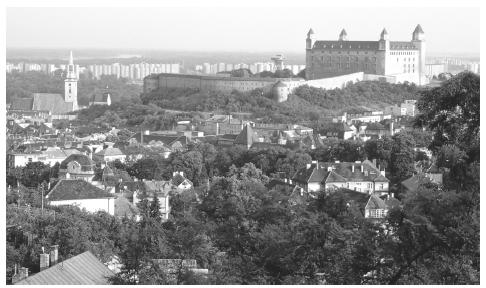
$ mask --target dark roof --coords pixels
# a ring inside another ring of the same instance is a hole
[[[347,37],[347,31],[346,33],[345,29],[341,29],[343,30],[340,32],[340,36],[342,36],[346,35]]]
[[[78,162],[81,166],[81,170],[84,171],[93,171],[95,166],[95,164],[87,155],[81,154],[72,154],[62,161],[60,165],[60,169],[67,169],[67,164],[73,161],[74,161]]]
[[[53,115],[64,114],[73,111],[73,103],[65,102],[63,97],[59,94],[45,93],[33,93],[33,99],[32,110],[43,110],[50,111]]]
[[[311,27],[307,34],[308,35],[314,34],[314,32],[312,28]]]
[[[33,103],[33,99],[31,98],[15,98],[14,100],[13,98],[12,106],[11,104],[10,110],[32,110]]]
[[[176,142],[177,141],[178,141],[183,145],[187,145],[188,141],[187,137],[182,135],[183,136],[179,136],[163,135],[152,134],[148,135],[143,135],[143,144],[147,144],[153,141],[157,142],[161,142],[165,145],[170,146]],[[130,137],[130,139],[136,139],[140,144],[141,140],[141,133],[139,132]]]
[[[118,148],[106,148],[96,153],[95,154],[95,155],[102,156],[113,156],[126,155]]]
[[[286,87],[288,86],[281,81],[279,81],[273,86],[276,87]]]
[[[418,50],[418,49],[412,42],[408,41],[390,41],[390,50]]]
[[[50,267],[49,268],[15,283],[17,285],[109,285],[108,277],[114,276],[114,273],[110,270],[90,252],[88,251],[68,259]]]
[[[111,94],[108,92],[107,92],[100,94],[96,94],[91,98],[91,102],[102,102],[106,103],[109,96],[111,99]]]
[[[332,41],[324,40],[326,41],[319,40],[321,41],[316,41],[313,47],[313,49],[325,49],[348,50],[354,50],[358,49],[367,50],[378,50],[379,48],[379,42],[377,41],[344,41],[346,42],[340,41]]]
[[[385,35],[389,34],[388,33],[386,29],[384,28],[381,33],[382,36]]]
[[[235,140],[238,136],[238,134],[222,134],[224,135],[219,135],[218,138],[226,139],[231,140]]]
[[[99,188],[83,180],[79,179],[62,179],[54,186],[46,197],[48,200],[53,201],[69,200],[88,199],[111,198],[115,196],[114,195]]]
[[[235,139],[234,144],[238,144],[248,146],[250,146],[254,143],[252,142],[256,142],[256,136],[252,129],[250,125],[245,125],[245,126],[238,136]]]
[[[173,185],[178,186],[182,183],[187,180],[188,182],[192,184],[192,182],[183,176],[178,173],[176,175],[175,174],[171,180]]]
[[[388,209],[390,209],[401,206],[401,202],[397,199],[388,195],[385,195],[383,200],[386,205]]]
[[[319,129],[321,133],[334,132],[341,132],[354,131],[350,128],[349,124],[348,126],[345,122],[340,122],[336,123],[326,123],[326,125]]]
[[[376,122],[371,122],[373,123],[369,123],[363,124],[366,126],[366,130],[386,130],[385,126],[381,124]]]

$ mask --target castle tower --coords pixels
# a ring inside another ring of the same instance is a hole
[[[73,55],[71,50],[70,55],[69,63],[67,67],[67,72],[65,82],[64,98],[65,102],[69,102],[73,103],[72,108],[73,106],[73,111],[78,110],[77,91],[77,81],[78,81],[74,63],[73,62]]]
[[[427,79],[425,75],[425,59],[426,49],[425,34],[420,24],[418,24],[413,32],[412,37],[412,42],[419,50],[418,65],[419,81],[419,85],[423,85],[427,84]]]
[[[312,53],[313,43],[313,36],[314,32],[311,27],[307,34],[306,43],[306,61],[305,78],[309,80],[311,77],[310,72],[312,64]]]
[[[383,51],[389,50],[390,46],[389,36],[388,33],[384,27],[380,35],[379,46],[379,50],[385,50]]]
[[[342,30],[339,36],[339,41],[345,41],[349,40],[347,38],[347,33],[344,28],[343,30],[342,28]]]

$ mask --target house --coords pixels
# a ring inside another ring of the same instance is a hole
[[[101,94],[94,94],[90,101],[89,102],[89,106],[96,105],[105,105],[110,106],[111,104],[111,93],[107,91]]]
[[[91,158],[86,155],[82,154],[72,154],[63,161],[61,163],[59,169],[59,177],[66,179],[81,179],[91,183],[95,174],[94,167],[95,169],[95,164]]]
[[[443,181],[443,175],[442,173],[438,173],[426,172],[427,173],[422,173],[416,174],[405,180],[401,182],[401,188],[403,192],[407,192],[409,191],[413,192],[417,190],[421,184],[428,183],[433,183],[437,185],[442,185]]]
[[[179,191],[183,191],[188,190],[193,188],[193,184],[190,180],[185,177],[184,176],[184,172],[173,172],[173,176],[171,180],[170,180],[173,186]]]
[[[246,147],[248,150],[252,146],[254,142],[261,142],[263,141],[258,141],[258,138],[256,134],[253,130],[251,126],[247,124],[234,140],[234,145],[242,145]]]
[[[339,188],[344,188],[370,194],[374,193],[383,194],[387,193],[389,188],[389,181],[385,176],[385,171],[380,171],[375,164],[368,160],[362,162],[358,161],[354,162],[342,162],[337,161],[334,163],[327,162],[321,163],[314,161],[295,173],[292,179],[296,185],[303,188],[307,192],[313,192],[323,190],[331,190]]]
[[[146,198],[149,202],[153,201],[153,196],[155,195],[158,197],[160,205],[160,211],[162,215],[162,220],[168,220],[170,212],[170,208],[169,201],[170,195],[168,194],[172,191],[174,187],[170,181],[160,181],[150,180],[152,181],[142,180],[144,181],[125,182],[119,183],[117,189],[117,195],[122,195],[126,198],[136,207],[139,202]]]
[[[356,128],[354,125],[350,125],[350,126],[343,122],[339,122],[337,123],[327,123],[319,130],[319,134],[327,138],[335,138],[342,139],[346,140],[351,138],[356,135]]]
[[[388,211],[395,207],[397,207],[401,205],[400,201],[392,196],[386,195],[383,199],[375,195],[371,195],[369,198],[367,203],[365,207],[365,218],[375,219],[381,219],[387,217]]]
[[[186,136],[180,135],[167,135],[154,133],[150,133],[150,131],[146,131],[144,132],[139,132],[135,134],[128,139],[129,145],[138,145],[161,146],[165,146],[173,151],[178,150],[182,150],[186,149],[188,142],[189,144],[189,140]]]
[[[110,285],[108,278],[116,275],[107,267],[94,255],[89,251],[77,255],[61,262],[57,262],[58,255],[57,248],[49,254],[41,253],[41,271],[29,277],[27,268],[21,268],[21,272],[15,278],[15,285]]]
[[[51,206],[64,206],[66,205],[77,206],[81,209],[85,209],[89,212],[94,213],[99,211],[103,211],[113,216],[115,211],[114,205],[115,197],[113,194],[103,190],[81,179],[60,179],[54,186],[47,195],[46,198]]]
[[[123,163],[125,162],[126,158],[126,157],[125,153],[120,150],[119,148],[108,147],[96,153],[95,153],[93,158],[100,162],[105,163],[114,161],[118,160]]]

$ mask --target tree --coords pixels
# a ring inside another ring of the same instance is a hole
[[[160,202],[157,193],[154,193],[152,202],[150,204],[150,211],[149,213],[150,217],[157,221],[161,221]]]
[[[436,151],[441,146],[445,144],[453,144],[459,147],[468,153],[470,162],[479,161],[479,153],[480,101],[480,80],[479,76],[471,72],[463,72],[442,83],[440,87],[425,90],[421,93],[421,97],[417,105],[420,112],[416,119],[416,126],[423,127],[428,127],[434,131],[434,139],[431,145],[431,150]]]
[[[413,174],[415,170],[414,165],[414,159],[415,153],[414,149],[415,145],[414,139],[409,134],[398,133],[400,134],[396,134],[392,137],[393,143],[390,159],[390,171],[392,175],[396,182],[402,181],[408,178]]]

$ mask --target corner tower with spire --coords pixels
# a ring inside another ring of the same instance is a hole
[[[72,103],[72,111],[78,110],[77,89],[77,85],[78,79],[74,64],[72,51],[71,50],[70,55],[69,62],[67,66],[67,71],[66,75],[65,84],[64,99],[66,103]]]

